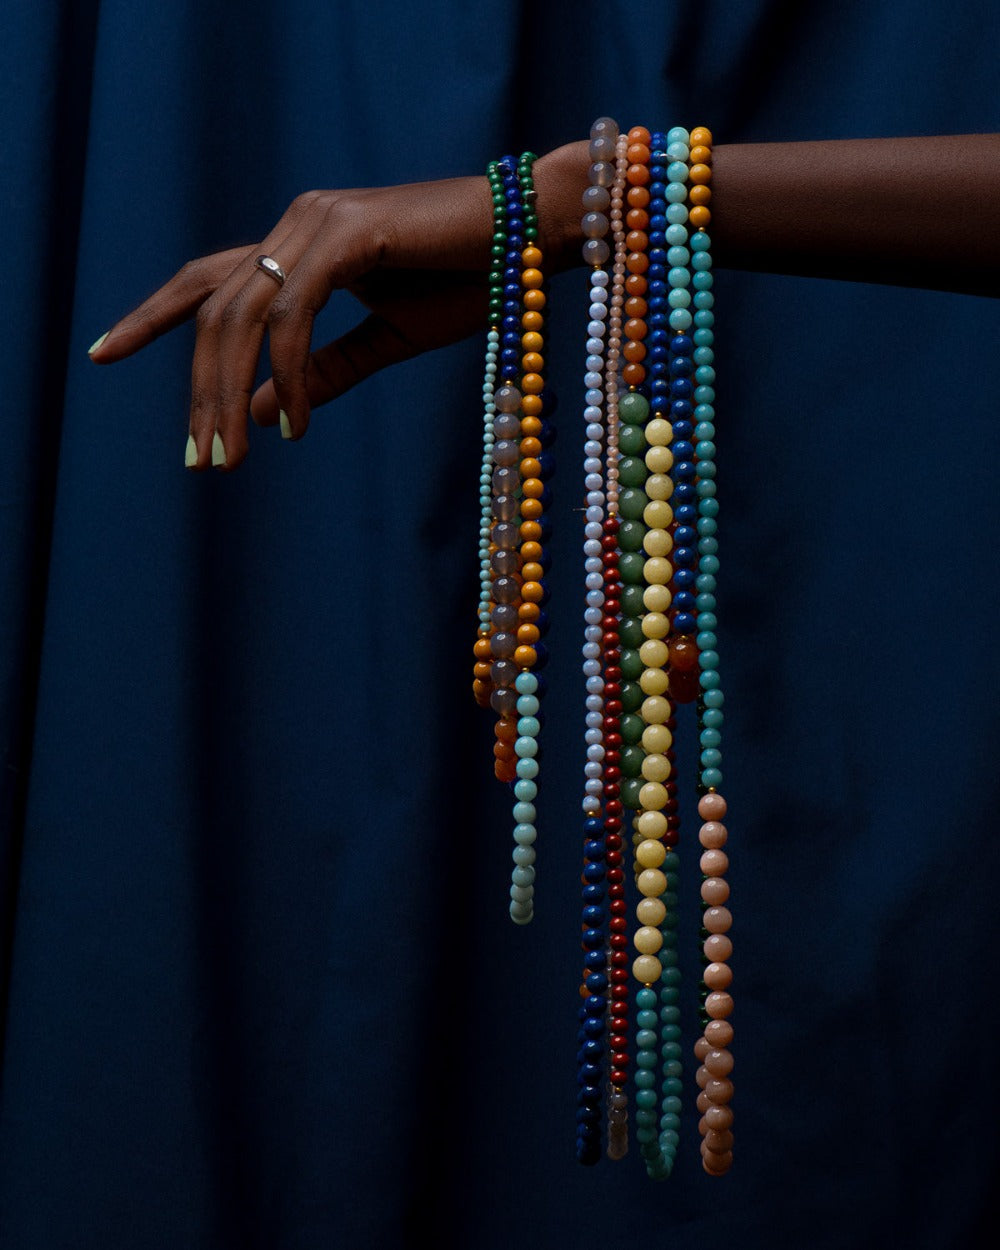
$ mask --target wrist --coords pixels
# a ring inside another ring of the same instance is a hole
[[[540,245],[546,260],[546,271],[557,272],[582,264],[581,249],[583,238],[580,224],[582,215],[581,200],[587,184],[588,160],[588,143],[584,140],[560,147],[538,158],[533,169],[534,184],[538,194],[537,207]]]

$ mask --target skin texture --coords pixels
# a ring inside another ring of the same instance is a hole
[[[197,323],[189,430],[197,447],[196,469],[210,468],[215,433],[225,448],[224,472],[236,469],[247,453],[247,417],[263,427],[277,425],[284,411],[290,438],[303,437],[312,409],[339,396],[379,369],[485,329],[487,275],[492,229],[490,193],[484,176],[374,189],[311,191],[296,198],[264,240],[191,261],[151,297],[112,327],[90,356],[99,365],[121,360],[193,316]],[[990,296],[1000,295],[1000,134],[718,146],[713,149],[712,242],[717,266],[941,289]],[[557,148],[535,163],[540,243],[550,272],[580,264],[580,198],[587,181],[587,142]],[[350,291],[370,312],[355,328],[328,345],[312,347],[313,319],[334,292]],[[273,376],[253,394],[253,383],[266,332]],[[275,257],[288,277],[283,287],[254,265],[261,253]]]

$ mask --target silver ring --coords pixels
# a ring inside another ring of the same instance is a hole
[[[265,255],[261,255],[257,257],[255,264],[257,268],[261,270],[276,281],[280,287],[286,281],[286,276],[281,266],[272,257]]]

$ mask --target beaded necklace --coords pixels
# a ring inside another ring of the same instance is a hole
[[[721,822],[728,807],[718,788],[722,782],[721,726],[723,701],[716,636],[717,514],[714,429],[714,322],[709,224],[711,220],[711,133],[698,127],[691,134],[691,221],[698,231],[691,237],[694,297],[694,392],[698,509],[697,644],[700,670],[699,729],[702,797],[699,802],[702,883],[703,937],[702,1035],[694,1050],[705,1076],[699,1100],[702,1162],[708,1173],[721,1176],[732,1163],[732,1055],[729,1047],[734,1033],[729,1018],[734,1004],[728,991],[733,976],[727,962],[733,949],[728,934],[733,919],[726,905],[730,889],[724,877],[730,863],[723,848],[729,835]]]
[[[514,849],[509,912],[515,924],[529,923],[533,913],[539,718],[539,681],[534,672],[541,648],[544,559],[542,519],[547,498],[544,462],[542,317],[545,302],[532,179],[533,153],[525,153],[516,164],[511,156],[489,166],[494,213],[493,267],[490,274],[490,316],[484,384],[484,443],[481,491],[479,635],[475,647],[474,694],[480,704],[488,702],[496,712],[495,772],[499,780],[513,784]]]
[[[680,705],[697,702],[702,933],[701,1034],[695,1045],[702,1161],[709,1175],[724,1174],[732,1160],[731,954],[726,812],[721,786],[723,703],[717,645],[717,505],[715,483],[714,299],[711,266],[711,134],[704,128],[655,134],[636,126],[623,137],[611,118],[600,118],[591,129],[589,182],[583,196],[583,256],[590,269],[584,405],[585,585],[583,672],[586,692],[577,1125],[577,1157],[586,1164],[598,1162],[606,1116],[608,1157],[619,1160],[628,1149],[629,1028],[634,1012],[634,1134],[649,1175],[660,1180],[671,1173],[679,1141],[682,1085],[678,926],[680,808],[675,747]],[[540,683],[534,670],[543,660],[548,426],[544,384],[543,287],[531,175],[532,154],[489,166],[494,210],[490,310],[483,392],[479,614],[474,693],[497,712],[496,773],[514,786],[514,854],[510,914],[520,924],[533,916]],[[634,887],[626,887],[623,839],[627,818],[631,824]],[[630,939],[627,894],[635,888],[635,924]]]
[[[608,940],[610,1065],[607,1098],[609,1158],[622,1158],[628,1149],[626,1082],[629,1068],[628,1031],[630,981],[628,969],[627,916],[623,847],[624,811],[620,787],[622,687],[620,621],[622,580],[620,571],[619,516],[620,480],[620,377],[626,281],[626,238],[623,219],[628,167],[628,138],[619,134],[615,151],[615,175],[611,190],[610,227],[613,246],[612,276],[605,386],[607,414],[607,512],[602,537],[605,584],[605,598],[602,635],[607,692],[604,727],[607,755],[605,793],[606,858],[608,882],[609,936]]]
[[[586,760],[584,766],[584,856],[581,916],[582,973],[577,1041],[576,1158],[583,1164],[594,1164],[601,1155],[600,1107],[604,1094],[606,1023],[610,969],[607,953],[606,863],[606,831],[601,812],[605,785],[604,680],[602,673],[602,619],[605,605],[604,564],[604,478],[602,474],[605,432],[605,343],[609,310],[609,276],[605,266],[610,254],[605,237],[610,228],[609,213],[614,169],[609,160],[617,142],[617,125],[603,117],[591,125],[589,182],[583,195],[584,260],[590,264],[590,317],[586,339],[584,475],[585,485],[584,567],[586,580],[582,666],[586,688]]]

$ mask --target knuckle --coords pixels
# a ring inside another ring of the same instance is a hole
[[[213,334],[218,331],[220,323],[220,311],[216,303],[210,300],[202,304],[196,315],[196,328],[199,334],[204,333]]]
[[[325,231],[335,231],[354,221],[362,221],[367,213],[363,199],[352,192],[343,192],[322,203],[323,215],[323,227]]]
[[[266,322],[273,327],[279,327],[287,322],[294,314],[296,310],[295,302],[287,296],[279,294],[271,301],[266,313]]]
[[[291,206],[301,213],[307,212],[322,200],[325,193],[318,190],[311,190],[300,193],[293,201]]]
[[[305,376],[304,369],[300,366],[288,361],[280,360],[276,361],[272,360],[272,380],[277,393],[287,393],[289,389],[303,384]]]
[[[246,319],[245,302],[239,297],[235,297],[224,305],[218,317],[219,328],[224,332],[238,328]]]
[[[177,273],[177,277],[187,282],[198,277],[203,261],[199,258],[192,258],[183,264]]]
[[[272,330],[293,326],[305,332],[311,332],[311,328],[316,312],[311,303],[298,298],[294,293],[285,291],[274,298],[264,314],[265,321]]]
[[[192,413],[196,416],[204,412],[212,406],[213,402],[213,398],[205,389],[195,384],[192,388],[190,405]]]
[[[218,406],[222,412],[235,412],[242,415],[246,413],[248,402],[251,392],[251,388],[230,382],[221,386],[217,398]]]

